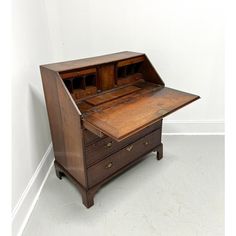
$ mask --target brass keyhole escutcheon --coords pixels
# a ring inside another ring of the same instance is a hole
[[[131,145],[126,148],[127,151],[131,151],[133,149],[133,145]]]
[[[105,167],[106,169],[111,168],[113,164],[112,163],[111,161],[110,163],[108,163]]]
[[[147,146],[149,144],[148,140],[147,142],[146,140],[144,144]]]
[[[110,142],[106,144],[107,149],[108,148],[111,148],[112,146],[112,142]]]

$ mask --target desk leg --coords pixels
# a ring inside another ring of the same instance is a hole
[[[94,205],[94,197],[95,193],[92,191],[91,191],[87,190],[89,191],[83,190],[81,192],[83,204],[88,208],[89,208]]]
[[[157,149],[157,160],[161,160],[163,157],[163,144],[162,143],[157,147],[156,151]]]
[[[56,175],[61,181],[63,175],[63,171],[62,173],[56,164],[55,166],[54,164]]]
[[[55,161],[54,163],[56,175],[59,179],[62,179],[62,176],[65,176],[73,182],[77,187],[82,196],[82,200],[84,205],[88,208],[90,208],[93,204],[94,206],[94,196],[96,193],[99,187],[100,186],[87,190],[89,189],[86,189],[65,170],[60,164]]]

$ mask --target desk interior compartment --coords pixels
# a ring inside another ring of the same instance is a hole
[[[97,93],[97,73],[96,68],[93,68],[89,69],[62,73],[61,76],[66,87],[71,94],[74,99],[77,100],[81,99],[87,96],[93,95]]]

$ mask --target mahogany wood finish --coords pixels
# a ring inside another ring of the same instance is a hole
[[[162,124],[163,117],[196,100],[199,96],[167,88],[162,80],[145,54],[130,52],[123,52],[108,55],[40,66],[44,92],[48,114],[55,158],[55,168],[56,174],[60,179],[64,174],[75,184],[81,193],[83,204],[89,208],[94,204],[94,195],[103,184],[123,172],[142,159],[151,151],[157,151],[157,161],[163,157],[163,146],[161,142]]]
[[[88,168],[88,183],[89,187],[91,187],[98,183],[107,177],[111,175],[124,166],[133,161],[139,157],[144,155],[151,151],[159,145],[160,145],[161,141],[161,131],[162,130],[158,129],[133,143],[123,148],[119,151],[108,157],[96,164]]]
[[[118,98],[129,94],[134,92],[138,90],[140,90],[141,89],[135,86],[129,86],[122,88],[123,89],[113,91],[102,95],[98,95],[98,96],[87,99],[86,98],[86,102],[90,104],[95,106]]]
[[[127,146],[131,145],[137,140],[139,140],[146,135],[156,130],[158,130],[159,134],[155,136],[155,143],[161,143],[161,131],[160,133],[162,123],[163,122],[159,121],[148,127],[140,132],[139,132],[132,136],[119,142],[115,140],[108,136],[104,137],[104,138],[94,142],[85,148],[86,160],[87,166],[89,167],[94,164],[100,161],[106,157],[114,153]]]
[[[103,91],[105,90],[112,89],[114,87],[114,83],[115,83],[114,79],[110,79],[113,78],[114,78],[115,72],[114,64],[112,63],[108,64],[107,64],[100,66],[98,70],[99,70],[100,89]]]
[[[115,101],[119,104],[112,103],[109,108],[102,106],[97,106],[95,111],[92,112],[86,116],[86,121],[94,125],[99,130],[107,134],[116,140],[119,141],[138,131],[160,119],[187,104],[199,98],[194,95],[182,92],[168,88],[163,87],[161,88],[153,89],[146,93],[142,95],[138,92],[139,96],[134,96],[137,94],[133,93],[131,97],[120,98],[124,102],[119,102],[119,98]],[[129,119],[127,119],[127,114],[129,114]],[[145,89],[143,87],[143,92]]]

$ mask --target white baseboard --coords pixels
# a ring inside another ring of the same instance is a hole
[[[182,121],[174,120],[164,120],[163,127],[163,135],[224,135],[224,122],[222,121],[203,121],[185,120],[187,121],[181,120]]]
[[[19,201],[18,202],[15,207],[12,214],[12,235],[15,236],[20,236],[22,233],[26,225],[34,207],[37,201],[43,186],[48,176],[53,165],[54,156],[53,155],[52,146],[52,142],[47,149],[44,155],[35,172],[31,178]]]

